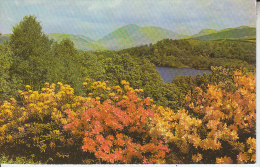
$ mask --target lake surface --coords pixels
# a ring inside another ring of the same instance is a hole
[[[167,83],[173,82],[171,81],[177,76],[192,76],[203,75],[204,73],[208,74],[212,72],[209,70],[199,70],[187,68],[180,68],[164,67],[156,67],[156,68],[164,82]]]

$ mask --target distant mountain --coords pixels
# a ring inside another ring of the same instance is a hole
[[[190,36],[175,33],[169,30],[158,27],[147,26],[141,27],[134,24],[129,24],[129,25],[119,28],[100,39],[95,41],[90,38],[83,35],[61,34],[55,33],[51,33],[47,34],[49,38],[55,41],[59,42],[63,39],[67,38],[74,42],[75,48],[79,50],[94,50],[117,49],[123,49],[153,43],[153,44],[163,39],[185,39],[190,38],[202,40],[208,40],[231,39],[243,39],[248,41],[255,42],[256,36],[256,28],[254,27],[243,26],[235,28],[230,28],[218,31],[213,29],[206,29],[202,30],[197,34]],[[0,43],[6,40],[8,40],[11,34],[2,34],[0,37]]]
[[[9,38],[11,34],[3,34],[1,35],[0,36],[0,42],[1,44],[4,40],[5,41],[9,40]]]
[[[91,38],[81,35],[64,34],[52,33],[50,33],[46,35],[48,35],[50,39],[53,39],[55,41],[60,42],[61,40],[66,38],[71,40],[74,44],[75,48],[79,50],[103,50],[104,48],[93,43],[93,40]]]
[[[102,47],[94,43],[94,42],[91,38],[81,35],[64,34],[52,33],[47,33],[46,35],[51,39],[52,39],[57,42],[60,42],[61,40],[66,38],[71,40],[74,44],[75,48],[79,50],[85,50],[83,51],[90,50],[102,50],[106,49]],[[4,34],[0,35],[0,43],[1,43],[6,40],[9,40],[9,38],[11,34]]]
[[[152,43],[154,43],[160,40],[169,38],[170,39],[179,39],[189,37],[186,35],[184,35],[172,32],[172,31],[158,27],[144,26],[146,27],[141,27],[141,30],[150,41],[152,41]]]
[[[97,44],[106,48],[113,49],[119,49],[128,48],[132,47],[146,44],[155,43],[160,40],[168,38],[173,39],[178,39],[183,38],[186,36],[176,33],[175,33],[169,30],[163,29],[159,27],[140,27],[134,24],[129,24],[129,25],[119,28],[105,36],[103,38],[96,41]]]
[[[205,30],[199,33],[192,36],[191,38],[202,40],[211,40],[228,39],[245,39],[256,38],[256,29],[255,27],[241,26],[242,27],[230,28],[218,31],[214,30]],[[205,32],[208,34],[203,34],[203,32]]]
[[[217,33],[218,31],[214,29],[204,29],[202,30],[197,34],[190,36],[193,38],[201,36],[204,36],[210,34]]]

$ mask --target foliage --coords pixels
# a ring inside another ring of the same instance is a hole
[[[33,160],[34,155],[30,156],[32,157],[15,157],[15,159],[11,159],[10,157],[2,156],[0,158],[0,163],[3,164],[40,164],[43,162],[37,161],[37,162]]]
[[[80,90],[82,87],[81,83],[84,81],[81,70],[78,65],[79,63],[79,57],[77,52],[74,46],[73,42],[68,39],[64,39],[59,43],[54,43],[51,50],[52,54],[50,55],[53,55],[46,60],[45,61],[49,63],[49,67],[48,72],[46,77],[48,82],[53,83],[61,82],[67,84],[68,84],[74,88],[77,92],[75,93],[79,94]]]
[[[234,82],[236,90],[232,91],[223,89],[223,83],[216,85],[209,85],[205,93],[201,88],[197,87],[193,94],[187,94],[185,103],[189,105],[188,110],[180,110],[176,113],[169,109],[161,108],[163,107],[156,108],[157,112],[157,128],[154,129],[158,131],[165,136],[165,140],[171,143],[173,150],[172,154],[177,155],[186,163],[237,163],[251,163],[255,162],[255,153],[256,149],[255,145],[256,127],[256,77],[251,73],[247,75],[243,75],[240,71],[234,72]]]
[[[0,100],[7,99],[11,97],[17,97],[17,94],[15,90],[19,88],[21,84],[21,82],[17,76],[11,76],[10,73],[10,69],[12,65],[13,59],[13,53],[8,43],[4,42],[1,46],[0,44]]]
[[[11,90],[11,86],[9,80],[10,79],[9,70],[11,65],[12,59],[11,53],[12,55],[12,53],[9,47],[5,44],[0,46],[0,99],[8,98],[10,96]]]
[[[46,79],[46,75],[47,68],[46,61],[43,61],[48,54],[50,50],[51,46],[51,42],[46,35],[42,32],[42,28],[40,24],[36,19],[36,17],[32,16],[25,16],[21,22],[13,28],[13,33],[10,37],[10,45],[14,55],[13,58],[13,62],[10,70],[12,75],[18,75],[22,78],[23,84],[29,84],[38,89],[45,82],[41,82]]]

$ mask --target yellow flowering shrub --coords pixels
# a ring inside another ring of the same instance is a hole
[[[209,85],[207,91],[203,92],[201,88],[196,88],[192,95],[188,94],[185,99],[189,109],[175,112],[170,109],[161,107],[155,107],[154,109],[157,114],[157,126],[151,130],[163,135],[165,139],[171,146],[173,154],[177,155],[186,163],[255,163],[256,144],[255,146],[256,141],[255,137],[256,133],[256,80],[255,75],[251,74],[245,75],[238,71],[236,71],[233,78],[236,89],[235,91],[224,90],[222,85]]]
[[[26,92],[19,91],[21,99],[17,100],[11,98],[10,101],[6,101],[0,102],[0,154],[28,156],[33,154],[38,156],[34,157],[44,161],[50,158],[54,160],[57,159],[68,158],[71,151],[76,149],[71,149],[71,145],[69,145],[70,135],[62,130],[67,121],[64,114],[64,109],[76,109],[82,106],[86,99],[87,98],[74,96],[74,90],[68,85],[64,85],[61,83],[49,85],[47,82],[41,92],[37,91],[32,91],[29,85],[26,86]]]
[[[83,86],[85,86],[87,94],[86,96],[93,98],[94,98],[98,101],[102,101],[101,102],[107,99],[118,101],[122,99],[126,99],[127,98],[126,93],[129,92],[136,93],[140,95],[142,92],[143,94],[143,89],[134,89],[131,87],[129,82],[124,80],[121,81],[121,85],[111,86],[107,81],[103,82],[99,81],[91,81],[88,77],[83,84]]]

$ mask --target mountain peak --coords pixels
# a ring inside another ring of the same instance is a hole
[[[98,40],[97,43],[101,46],[112,49],[121,49],[144,45],[146,44],[155,43],[163,39],[179,39],[183,37],[181,34],[178,34],[173,32],[169,30],[164,29],[160,27],[151,26],[147,26],[141,27],[134,24],[128,24],[128,25],[121,27],[110,33],[104,37]]]
[[[123,26],[120,28],[118,29],[139,29],[140,27],[138,25],[134,24],[130,24]]]
[[[218,31],[214,29],[203,29],[198,33],[201,34],[208,34],[213,33]]]
[[[138,25],[134,24],[129,24],[124,27],[140,27]]]

